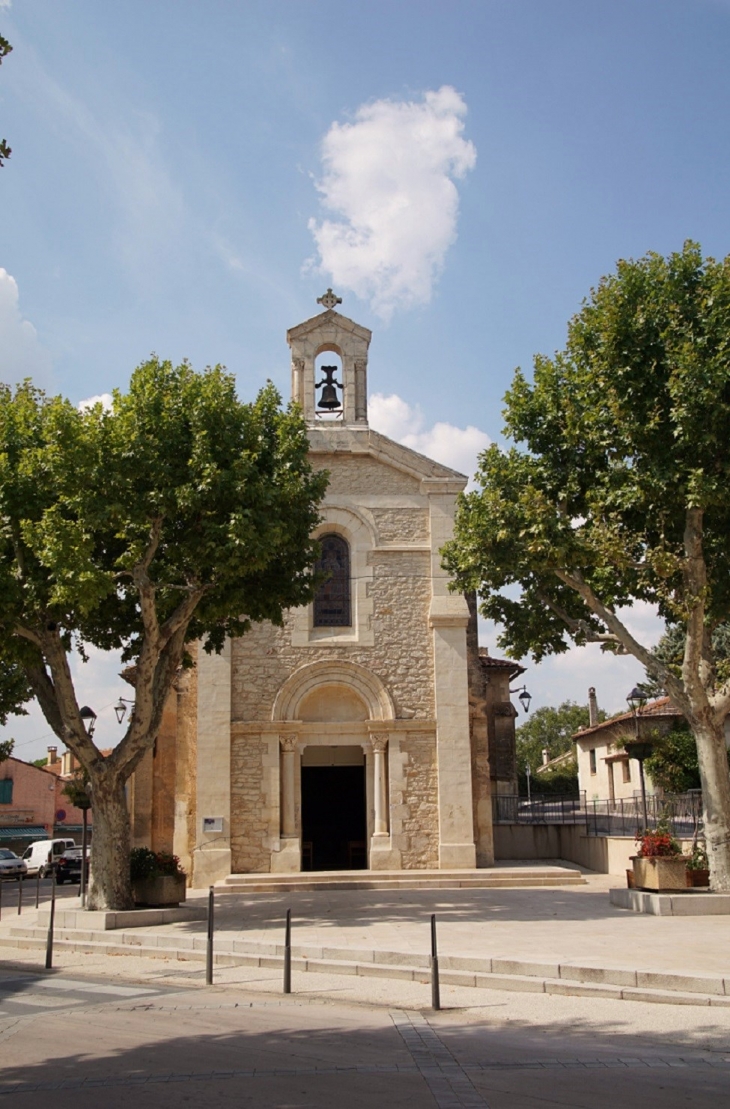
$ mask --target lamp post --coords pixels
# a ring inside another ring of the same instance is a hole
[[[648,817],[644,769],[644,760],[652,754],[653,744],[649,741],[641,741],[639,733],[639,721],[638,716],[639,710],[646,705],[647,698],[645,692],[638,687],[634,687],[626,699],[629,706],[634,715],[635,731],[635,739],[624,744],[630,758],[638,760],[644,824],[644,831],[648,830]]]
[[[528,805],[532,804],[531,803],[531,771],[529,763],[527,763],[525,768],[526,774],[527,791],[527,795]]]
[[[89,780],[84,787],[87,797],[86,803],[78,804],[82,811],[82,850],[80,884],[80,893],[81,907],[85,908],[86,898],[87,858],[88,811],[91,806],[90,794],[91,790],[91,784]],[[97,717],[95,712],[89,706],[85,706],[79,711],[90,739],[93,735]]]

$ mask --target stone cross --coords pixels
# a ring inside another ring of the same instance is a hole
[[[342,304],[342,298],[335,295],[330,287],[328,288],[325,294],[317,299],[317,303],[322,305],[326,309],[333,309],[338,304]]]

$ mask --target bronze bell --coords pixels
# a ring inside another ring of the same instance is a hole
[[[340,409],[341,405],[337,393],[337,388],[338,383],[334,381],[334,375],[337,371],[337,366],[322,366],[321,370],[325,375],[325,379],[317,384],[322,387],[322,393],[317,406],[318,408],[330,411]]]

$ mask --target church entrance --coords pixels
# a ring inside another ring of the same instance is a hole
[[[367,869],[366,791],[364,754],[361,747],[307,747],[304,752],[301,771],[302,810],[302,869],[315,871],[361,869]]]

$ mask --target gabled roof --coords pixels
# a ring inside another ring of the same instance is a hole
[[[369,343],[372,336],[371,331],[342,314],[330,309],[316,315],[287,330],[288,341],[302,337],[313,331],[321,329],[323,325],[333,324],[356,335]]]
[[[338,426],[333,423],[324,425],[309,423],[307,427],[311,454],[333,454],[349,452],[354,455],[368,455],[385,465],[401,471],[419,480],[434,483],[442,482],[459,486],[454,491],[461,491],[469,480],[466,476],[410,448],[396,442],[367,426],[357,427],[342,425]]]
[[[638,709],[638,717],[645,718],[675,716],[682,716],[681,711],[674,706],[668,697],[662,697],[650,702]],[[603,722],[593,726],[582,729],[573,735],[574,740],[582,739],[588,735],[592,735],[603,730],[610,728],[618,724],[627,723],[634,719],[634,711],[629,711],[610,718]]]

